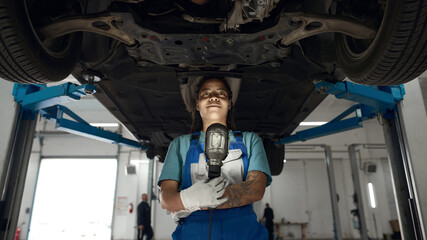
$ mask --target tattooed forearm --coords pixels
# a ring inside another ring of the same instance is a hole
[[[266,185],[266,176],[263,172],[257,171],[250,171],[247,175],[246,180],[244,182],[228,186],[225,191],[224,196],[229,200],[217,208],[229,208],[243,206],[259,200],[263,197]]]
[[[251,203],[251,202],[248,195],[252,194],[252,191],[251,186],[254,182],[254,180],[252,180],[240,184],[228,186],[225,194],[227,195],[229,199],[226,203],[227,208],[228,207],[233,207],[242,206]]]

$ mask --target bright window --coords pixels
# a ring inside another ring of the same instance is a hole
[[[42,159],[40,168],[36,190],[34,203],[30,226],[29,240],[76,240],[80,239],[107,240],[111,239],[111,227],[113,212],[115,186],[117,171],[117,159]]]

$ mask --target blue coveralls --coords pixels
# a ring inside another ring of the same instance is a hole
[[[268,233],[266,228],[257,222],[257,217],[251,204],[245,206],[227,209],[222,209],[214,210],[212,215],[211,240],[268,240]],[[171,237],[175,240],[203,240],[209,238],[210,210],[200,210],[193,213],[189,216],[181,220]],[[192,186],[191,173],[191,163],[198,163],[200,154],[204,152],[204,142],[199,143],[199,136],[200,132],[193,134],[189,150],[187,154],[182,177],[182,190]],[[236,142],[230,142],[229,150],[236,149],[241,149],[244,169],[243,180],[244,182],[248,169],[248,155],[240,132],[234,132]]]

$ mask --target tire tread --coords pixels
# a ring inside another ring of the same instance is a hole
[[[0,73],[0,77],[6,80],[18,83],[26,83],[33,84],[53,82],[65,79],[74,66],[69,67],[65,70],[57,70],[53,67],[45,67],[51,62],[44,62],[39,56],[37,52],[45,50],[31,50],[30,46],[26,43],[30,40],[26,39],[19,26],[19,21],[17,15],[14,10],[16,9],[18,0],[11,1],[5,0],[0,0]]]
[[[406,83],[417,77],[427,69],[427,64],[426,60],[427,52],[426,44],[427,40],[426,28],[427,6],[427,1],[419,0],[395,0],[401,1],[402,7],[399,14],[396,18],[400,18],[394,26],[387,26],[392,32],[391,39],[381,44],[386,44],[384,51],[375,58],[377,59],[370,58],[370,66],[365,66],[365,70],[357,71],[357,68],[353,66],[348,66],[348,75],[350,79],[358,83],[372,85],[394,85]],[[350,60],[345,60],[347,64],[351,64]]]

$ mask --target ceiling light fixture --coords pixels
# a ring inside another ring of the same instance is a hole
[[[117,127],[120,125],[117,123],[90,123],[91,126],[98,127]]]
[[[301,126],[320,126],[325,124],[328,122],[320,121],[315,121],[311,122],[302,122],[298,125]]]

